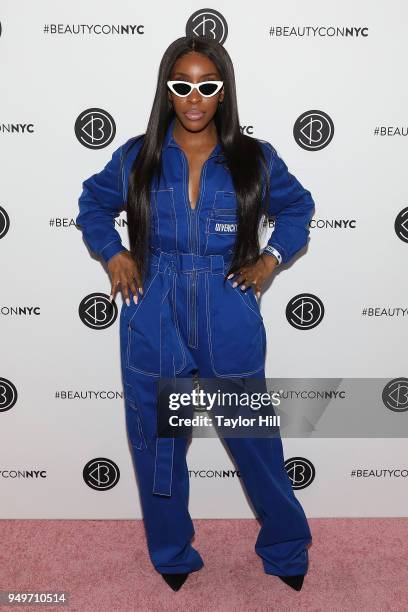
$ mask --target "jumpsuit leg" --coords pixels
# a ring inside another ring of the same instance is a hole
[[[171,498],[152,493],[155,464],[155,454],[152,446],[142,450],[132,444],[132,454],[137,475],[149,554],[152,563],[157,571],[161,573],[185,573],[200,570],[203,566],[203,561],[199,553],[190,543],[195,533],[191,517],[188,510],[189,492],[189,476],[186,461],[186,448],[188,440],[183,438],[176,438],[175,443],[173,461],[174,478]]]
[[[172,467],[171,496],[155,492],[159,478],[156,455],[157,435],[157,405],[156,407],[158,377],[147,373],[155,368],[156,364],[149,358],[150,352],[144,355],[145,359],[140,361],[133,356],[133,344],[137,343],[136,348],[138,356],[148,341],[134,336],[135,331],[129,332],[128,324],[133,315],[138,317],[140,333],[145,333],[153,343],[156,323],[155,314],[159,313],[160,304],[154,287],[151,292],[146,290],[138,314],[131,295],[131,307],[123,303],[120,322],[121,356],[125,398],[126,423],[137,480],[150,560],[157,571],[161,573],[186,573],[201,569],[204,564],[200,555],[190,542],[195,532],[188,508],[189,496],[189,476],[186,458],[189,439],[185,438],[174,438],[174,446],[169,457]],[[186,365],[178,375],[185,377],[191,376],[191,371],[196,369],[186,351]],[[136,364],[140,371],[135,368]]]
[[[280,436],[260,438],[226,437],[225,442],[240,472],[243,483],[260,521],[261,526],[255,546],[256,553],[261,557],[265,573],[279,575],[306,574],[308,566],[308,545],[312,539],[311,533],[303,508],[295,495],[288,475],[285,468],[282,441]],[[207,279],[203,276],[200,285],[200,305],[207,303],[206,312],[201,312],[202,323],[196,351],[192,352],[198,365],[200,378],[214,378],[218,375],[213,369],[223,367],[223,371],[228,373],[229,363],[232,372],[237,361],[239,337],[239,324],[234,320],[232,304],[242,313],[240,302],[242,295],[234,296],[233,292],[241,291],[240,287],[233,289],[229,287],[225,295],[234,300],[223,305],[229,311],[218,320],[214,313],[215,304],[211,303],[211,295],[216,296],[218,305],[220,296],[225,294],[219,292],[220,280],[219,276],[208,273]],[[250,374],[242,373],[241,379],[250,378],[265,379],[265,372],[262,366],[257,372]],[[251,302],[246,296],[243,306],[244,311]],[[246,341],[242,338],[242,350],[245,350]]]
[[[308,566],[308,553],[307,546],[311,541],[311,534],[303,508],[295,496],[284,465],[282,443],[280,438],[273,437],[269,438],[225,438],[226,443],[238,467],[248,494],[261,522],[261,526],[255,546],[256,553],[261,557],[265,573],[279,575],[289,575],[306,574]]]

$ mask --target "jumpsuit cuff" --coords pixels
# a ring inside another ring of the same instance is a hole
[[[102,249],[100,253],[106,264],[113,256],[122,251],[129,251],[125,248],[120,240],[114,240],[109,243]]]

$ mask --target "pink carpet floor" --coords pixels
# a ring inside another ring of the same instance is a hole
[[[254,544],[259,528],[257,520],[194,520],[196,533],[193,543],[202,555],[205,565],[200,571],[191,574],[179,592],[173,592],[151,565],[147,554],[143,523],[135,520],[0,520],[0,590],[49,591],[68,591],[69,605],[1,606],[1,610],[31,610],[35,609],[109,612],[204,611],[267,611],[290,612],[298,610],[333,612],[359,612],[408,611],[408,519],[362,519],[308,519],[314,540],[309,550],[309,569],[301,592],[296,592],[274,576],[264,574],[261,560],[254,551]]]

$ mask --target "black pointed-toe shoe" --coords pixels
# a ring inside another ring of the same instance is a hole
[[[184,583],[188,577],[189,573],[162,573],[161,575],[166,582],[174,591],[178,591]]]
[[[288,576],[279,576],[283,581],[297,591],[300,591],[302,587],[304,579],[304,575],[292,575]]]

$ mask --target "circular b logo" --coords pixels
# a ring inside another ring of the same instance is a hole
[[[116,463],[109,459],[103,458],[95,458],[89,461],[85,466],[83,470],[83,477],[86,484],[92,489],[100,491],[105,491],[111,489],[118,483],[120,476],[120,471]]]
[[[313,481],[315,477],[315,469],[312,463],[308,460],[302,457],[294,457],[285,461],[285,467],[292,484],[292,489],[302,489],[308,487]]]
[[[296,121],[294,125],[293,132],[295,140],[299,146],[306,150],[313,151],[320,150],[326,147],[332,139],[334,134],[334,125],[332,120],[327,114],[322,111],[316,110],[310,110],[302,114]]]
[[[105,329],[114,323],[117,317],[118,309],[115,300],[109,301],[109,296],[103,293],[95,292],[85,297],[81,302],[78,310],[80,318],[84,324],[93,329]]]
[[[408,242],[408,207],[407,207],[400,211],[395,220],[394,227],[396,233],[399,238],[404,242]]]
[[[92,149],[100,149],[105,147],[111,143],[115,136],[116,132],[116,127],[113,118],[108,112],[98,108],[92,108],[84,111],[79,115],[75,123],[75,134],[80,143],[86,147]]]
[[[386,407],[391,410],[397,412],[404,412],[408,411],[408,378],[400,377],[391,381],[383,388],[382,399]]]
[[[324,306],[321,300],[316,295],[304,293],[292,298],[287,305],[286,310],[286,316],[289,323],[295,328],[304,330],[313,328],[319,324],[323,318],[324,314]]]
[[[7,233],[9,229],[10,225],[10,220],[8,214],[4,208],[0,206],[0,239],[4,237]]]
[[[199,37],[206,37],[217,41],[221,44],[225,43],[228,33],[228,29],[226,21],[222,14],[215,10],[206,8],[199,10],[193,13],[188,20],[186,26],[186,35],[189,36],[193,35]]]
[[[5,378],[0,377],[0,412],[9,410],[15,405],[18,396],[16,387],[11,381]]]

